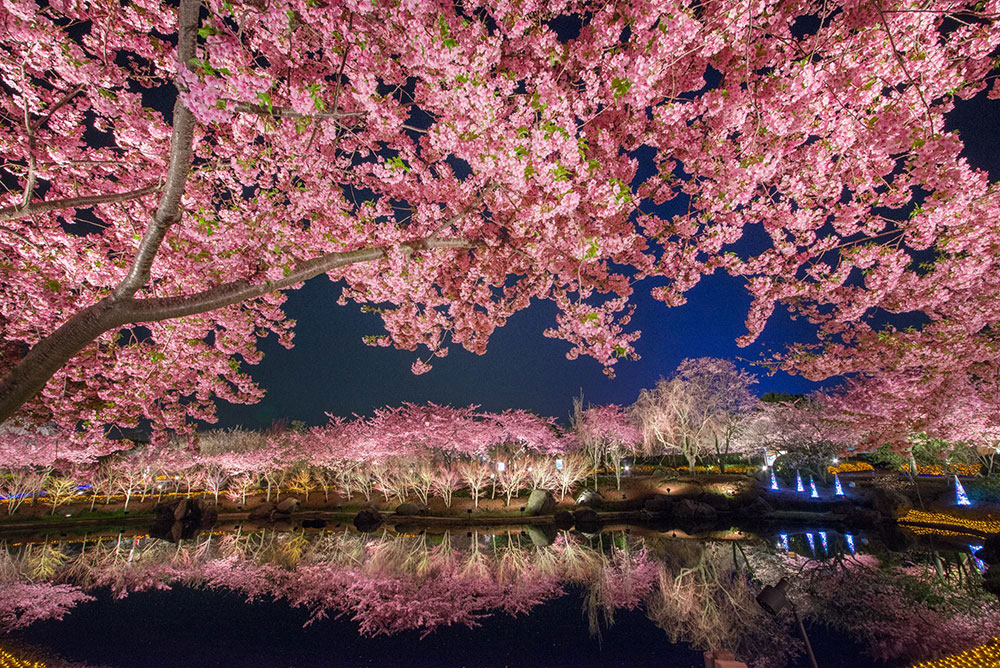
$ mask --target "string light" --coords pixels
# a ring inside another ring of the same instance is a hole
[[[18,657],[3,649],[0,649],[0,668],[46,668],[46,664],[41,661],[34,661]]]
[[[972,649],[940,659],[915,664],[910,668],[989,668],[1000,665],[1000,638],[995,638],[988,643]]]
[[[902,523],[947,525],[965,528],[984,534],[1000,533],[1000,521],[992,520],[971,519],[949,514],[923,511],[912,509],[898,521]]]

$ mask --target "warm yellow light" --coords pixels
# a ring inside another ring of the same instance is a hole
[[[1000,533],[1000,521],[990,520],[973,519],[949,514],[923,511],[912,509],[898,521],[904,524],[920,523],[925,524],[941,524],[961,527],[986,534],[995,533]]]
[[[914,664],[911,668],[995,668],[1000,667],[1000,639],[994,638],[991,642],[964,652],[946,657],[941,659]]]
[[[34,661],[18,657],[0,648],[0,668],[46,668],[46,664],[41,661]]]

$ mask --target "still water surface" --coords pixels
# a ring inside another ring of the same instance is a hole
[[[206,666],[702,666],[701,649],[728,647],[753,666],[807,666],[791,615],[767,615],[753,600],[761,585],[789,576],[794,600],[805,617],[821,667],[898,666],[988,641],[998,615],[994,600],[984,593],[964,536],[869,535],[821,528],[754,533],[730,529],[691,536],[681,531],[617,526],[593,535],[547,528],[471,529],[432,532],[415,528],[364,533],[331,524],[328,528],[290,531],[228,527],[174,543],[127,530],[0,541],[2,588],[21,597],[14,621],[7,613],[5,646],[55,665],[62,659],[89,666],[141,667]]]

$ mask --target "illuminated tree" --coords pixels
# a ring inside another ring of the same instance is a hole
[[[67,476],[50,476],[45,479],[44,487],[46,496],[45,500],[52,508],[51,514],[55,514],[56,509],[77,495],[78,487],[78,482]]]
[[[469,488],[474,504],[474,508],[478,508],[478,501],[483,495],[483,491],[487,484],[491,479],[493,475],[492,468],[488,462],[481,460],[476,459],[460,462],[458,466],[458,470]]]
[[[758,382],[753,375],[738,369],[732,361],[714,358],[685,359],[678,368],[675,374],[697,388],[697,394],[706,405],[705,411],[713,415],[711,423],[713,444],[721,472],[725,472],[726,461],[732,447],[740,445],[739,434],[747,425],[747,421],[759,401],[750,389]]]
[[[642,391],[630,410],[640,429],[645,450],[650,453],[677,451],[681,453],[688,462],[690,473],[694,474],[696,461],[703,449],[710,441],[715,430],[718,417],[709,400],[709,391],[707,387],[676,374],[669,379],[660,379],[654,388]]]

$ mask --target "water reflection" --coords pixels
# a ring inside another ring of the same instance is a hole
[[[307,625],[331,615],[352,619],[361,635],[376,636],[415,630],[423,637],[444,626],[488,624],[497,614],[524,615],[571,590],[583,592],[585,617],[593,634],[601,634],[622,610],[641,610],[675,642],[690,643],[695,649],[730,649],[754,666],[791,665],[802,650],[789,618],[768,616],[754,600],[761,586],[787,576],[793,583],[791,595],[807,619],[850,635],[873,657],[885,661],[920,660],[983,643],[1000,632],[1000,615],[995,598],[982,592],[981,575],[967,545],[912,535],[904,550],[886,550],[900,539],[874,536],[856,543],[852,534],[826,528],[753,536],[732,530],[699,540],[675,537],[685,534],[624,527],[591,535],[538,526],[504,531],[468,530],[433,533],[420,529],[364,534],[351,529],[286,531],[234,528],[172,543],[146,535],[109,534],[72,538],[0,541],[0,624],[9,632],[43,619],[60,618],[104,588],[121,599],[133,593],[181,586],[236,592],[251,601],[269,597],[308,611]]]

